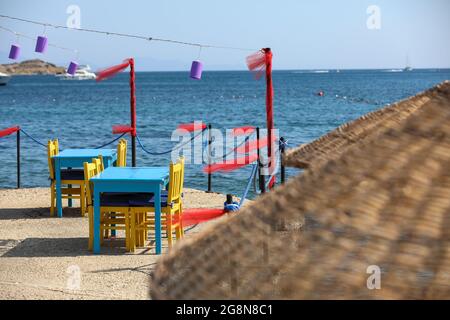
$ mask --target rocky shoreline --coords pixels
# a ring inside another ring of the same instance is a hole
[[[54,64],[50,63],[37,59],[28,60],[18,63],[4,64],[0,65],[0,72],[12,75],[46,75],[65,74],[65,67],[59,67]]]

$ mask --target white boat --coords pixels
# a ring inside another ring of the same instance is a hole
[[[409,72],[413,70],[413,69],[410,64],[409,55],[407,55],[406,60],[406,65],[404,69],[402,70],[405,72]]]
[[[0,85],[6,85],[9,81],[11,78],[11,76],[7,74],[3,73],[0,72]]]
[[[62,80],[91,80],[96,79],[96,74],[92,72],[90,72],[91,68],[87,65],[80,65],[77,69],[74,75],[71,75],[67,73],[63,75],[58,75],[58,77]]]

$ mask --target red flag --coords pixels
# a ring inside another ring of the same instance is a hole
[[[2,130],[0,130],[0,137],[8,136],[9,135],[18,131],[19,129],[20,131],[20,127],[18,126],[14,127],[12,127]]]
[[[218,171],[232,171],[240,168],[254,162],[258,160],[258,155],[256,154],[250,154],[252,155],[245,156],[240,158],[228,160],[224,162],[220,163],[211,164],[204,167],[203,170],[206,173],[212,173]]]
[[[183,124],[179,124],[177,128],[178,131],[178,129],[185,130],[191,132],[192,132],[205,129],[206,128],[206,124],[202,123],[187,123]]]
[[[273,55],[270,48],[265,48],[247,57],[247,63],[249,70],[256,71],[256,76],[258,80],[262,75],[265,69],[266,81],[266,118],[268,134],[268,140],[272,142],[272,129],[274,129],[273,108],[273,95],[272,70],[272,61]],[[268,156],[271,162],[274,161],[274,157],[272,154],[272,148],[271,143],[268,146]]]
[[[235,136],[249,135],[255,131],[255,127],[251,126],[244,126],[242,127],[233,128],[232,131],[232,135]]]
[[[204,222],[220,217],[226,213],[224,209],[217,209],[201,208],[196,209],[187,209],[183,210],[182,217],[182,225],[185,227],[196,224]],[[177,219],[175,218],[173,223],[178,223]]]
[[[101,70],[97,72],[96,81],[101,81],[105,79],[109,78],[113,76],[127,68],[130,64],[130,60],[128,59],[121,64],[117,65]]]
[[[235,151],[239,153],[246,153],[259,149],[263,148],[268,146],[268,137],[267,137],[256,140],[248,141],[243,145],[236,148],[235,147]],[[277,137],[276,136],[272,136],[272,142],[276,141]]]

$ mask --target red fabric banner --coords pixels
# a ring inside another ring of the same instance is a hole
[[[197,123],[187,123],[183,124],[179,124],[177,128],[177,129],[184,130],[191,132],[202,130],[206,128],[206,124],[202,123],[201,124]]]
[[[111,77],[127,68],[129,66],[130,62],[129,60],[125,60],[122,64],[117,65],[101,70],[97,72],[96,81],[101,81],[103,80]]]
[[[267,137],[257,140],[248,141],[243,145],[236,148],[235,147],[235,151],[239,153],[247,153],[251,152],[255,150],[264,148],[268,146],[268,139]],[[272,142],[277,140],[277,136],[273,135],[275,136],[272,136]]]
[[[208,165],[203,168],[204,173],[212,173],[218,171],[232,171],[257,161],[258,157],[258,155],[256,154],[252,154],[247,156],[235,159],[228,160],[224,162]]]
[[[233,136],[236,136],[249,135],[255,131],[255,127],[251,126],[245,126],[241,127],[233,128],[232,133]]]
[[[0,138],[6,136],[7,136],[18,131],[19,129],[20,131],[20,127],[18,126],[14,127],[11,127],[0,131]]]
[[[119,134],[131,132],[133,131],[133,128],[128,125],[114,125],[112,131],[113,129],[113,134]]]
[[[196,224],[208,221],[219,217],[226,213],[225,210],[221,209],[197,208],[199,209],[187,209],[183,210],[182,217],[182,223],[184,227],[190,226]],[[174,223],[178,222],[174,219]]]

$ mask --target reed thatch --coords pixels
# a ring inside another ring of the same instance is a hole
[[[160,299],[312,299],[374,299],[424,299],[439,298],[450,299],[450,84],[438,87],[432,103],[428,103],[397,128],[392,128],[359,148],[352,148],[338,159],[327,162],[318,170],[309,170],[259,199],[254,203],[195,237],[183,242],[159,262],[152,279],[152,297]],[[381,271],[381,289],[368,290],[367,283],[371,266],[378,266]],[[276,231],[280,221],[293,228],[282,231]],[[299,222],[304,224],[300,231],[296,226]]]
[[[415,96],[367,114],[351,122],[345,124],[317,139],[307,144],[302,145],[297,148],[289,150],[284,157],[284,164],[289,167],[295,167],[303,169],[315,167],[331,159],[335,159],[348,150],[352,146],[360,147],[373,136],[380,134],[387,128],[396,127],[412,114],[438,95],[439,89],[449,84],[445,82],[436,87],[421,93]]]

